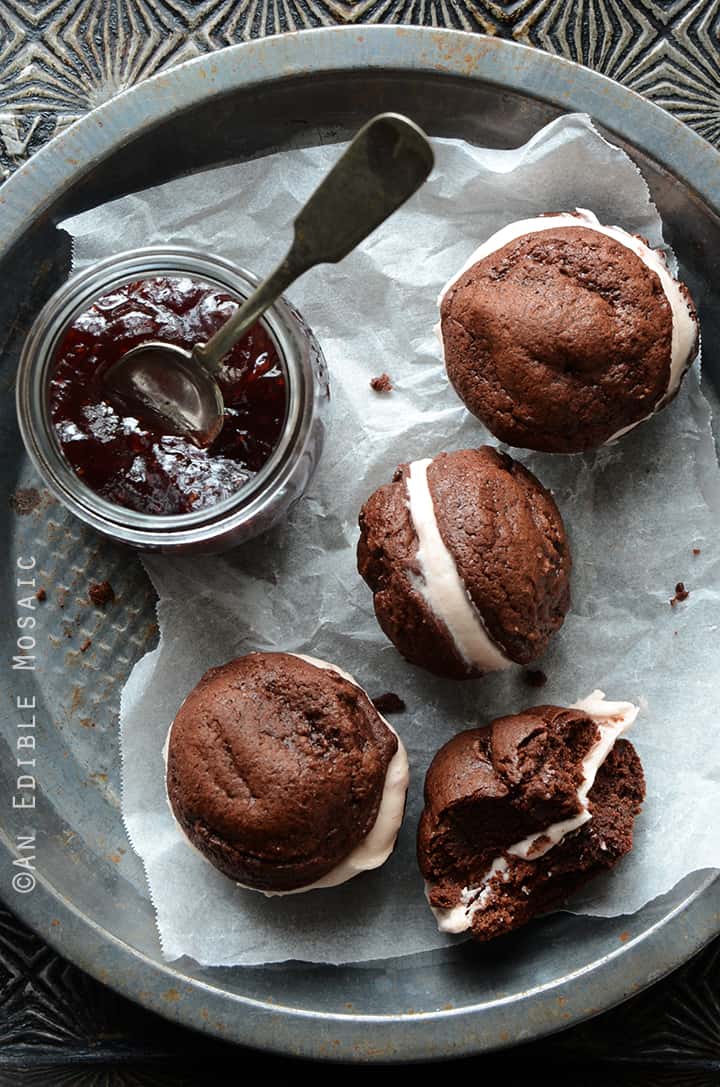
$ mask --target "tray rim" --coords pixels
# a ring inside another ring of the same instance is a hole
[[[597,122],[683,181],[714,214],[720,215],[720,154],[696,132],[635,92],[573,62],[518,43],[460,31],[419,27],[367,25],[316,29],[253,40],[188,61],[131,88],[98,107],[49,142],[0,187],[0,260],[61,194],[116,149],[175,113],[235,89],[322,71],[408,70],[461,77],[497,86],[573,111],[589,112]],[[683,963],[720,930],[720,880],[716,872],[705,873],[701,883],[668,914],[614,952],[542,988],[487,1004],[414,1014],[372,1015],[329,1013],[266,1003],[181,974],[172,964],[155,961],[105,929],[56,892],[39,872],[36,892],[22,899],[10,893],[7,865],[0,867],[0,891],[5,901],[56,950],[107,985],[168,1018],[223,1038],[282,1054],[358,1062],[409,1061],[475,1054],[552,1033],[615,1005]],[[533,999],[542,1012],[528,1032],[510,1037],[507,1007],[514,1005],[522,1018]],[[442,1022],[443,1038],[428,1037],[428,1023]],[[0,827],[0,849],[12,857],[9,840]],[[556,991],[561,984],[566,1001],[559,1006]],[[623,971],[614,969],[622,955]],[[180,995],[168,1001],[169,990]]]

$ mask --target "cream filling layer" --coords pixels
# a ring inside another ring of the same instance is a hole
[[[331,870],[313,883],[287,891],[259,891],[267,897],[290,895],[308,891],[336,886],[365,871],[379,867],[385,862],[393,851],[403,818],[409,778],[409,766],[406,750],[398,734],[385,718],[379,715],[385,724],[398,740],[398,748],[387,767],[382,795],[375,822],[365,838]],[[291,654],[319,668],[335,672],[366,694],[353,677],[337,666],[313,657],[300,654]],[[167,792],[167,760],[172,724],[167,735],[163,751],[166,773],[166,795],[169,809],[176,826],[186,841],[207,863],[211,863],[189,839],[175,817]],[[237,882],[237,886],[256,891],[260,890]]]
[[[474,914],[485,907],[493,892],[492,883],[498,879],[507,880],[508,856],[516,856],[525,860],[534,860],[542,856],[563,840],[565,836],[591,820],[588,798],[598,772],[620,735],[632,725],[638,714],[638,707],[628,702],[607,702],[602,691],[597,690],[585,699],[575,703],[569,708],[581,710],[597,724],[600,735],[582,762],[583,777],[576,793],[581,809],[577,816],[552,824],[543,831],[534,833],[506,849],[489,867],[477,886],[462,888],[459,905],[451,909],[439,909],[431,906],[440,931],[458,934],[470,928]]]
[[[440,305],[446,293],[464,272],[480,261],[523,235],[561,227],[585,227],[612,238],[635,253],[658,277],[672,313],[671,360],[669,378],[665,393],[647,419],[663,406],[675,393],[690,362],[697,337],[697,324],[677,282],[670,273],[662,251],[652,249],[639,238],[618,227],[602,225],[592,211],[578,207],[576,214],[566,213],[529,218],[508,224],[490,237],[476,250],[442,290],[438,300]],[[638,424],[634,423],[611,436],[605,444],[614,441]]]
[[[441,537],[427,477],[427,473],[432,457],[410,463],[406,482],[409,513],[418,539],[417,562],[420,569],[420,577],[412,577],[412,585],[421,595],[433,613],[448,629],[456,649],[466,663],[482,672],[490,672],[508,668],[512,663],[489,636],[479,613],[469,595],[452,556]]]

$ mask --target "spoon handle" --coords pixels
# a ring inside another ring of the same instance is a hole
[[[297,215],[294,225],[294,241],[284,260],[206,344],[196,346],[192,357],[213,374],[218,370],[224,357],[233,345],[282,293],[303,273],[318,264],[339,262],[415,192],[430,173],[434,162],[432,149],[423,131],[410,120],[398,114],[386,113],[371,119],[356,135],[346,150]]]
[[[300,274],[290,266],[291,250],[283,261],[257,288],[239,307],[230,319],[204,344],[199,344],[194,347],[192,353],[193,360],[199,362],[209,373],[214,374],[220,369],[224,358],[235,344]]]

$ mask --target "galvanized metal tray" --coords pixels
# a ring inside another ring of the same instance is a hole
[[[604,921],[556,914],[493,946],[457,949],[356,967],[334,968],[293,964],[261,968],[205,969],[191,961],[163,962],[140,863],[128,846],[119,812],[120,771],[117,740],[119,694],[130,667],[156,638],[153,593],[135,555],[104,543],[65,513],[32,477],[15,425],[12,383],[22,339],[39,307],[69,270],[69,243],[54,225],[69,214],[176,175],[288,146],[346,136],[371,114],[389,108],[409,113],[435,135],[462,137],[485,145],[515,146],[563,110],[585,110],[637,159],[647,178],[686,277],[702,304],[705,381],[710,394],[719,382],[720,155],[688,128],[625,88],[562,59],[507,42],[455,32],[403,27],[357,27],[285,35],[230,48],[173,69],[108,102],[50,143],[0,189],[2,396],[0,407],[2,481],[7,493],[2,520],[7,559],[2,581],[4,673],[0,757],[0,893],[16,912],[63,954],[119,991],[185,1025],[277,1052],[356,1061],[414,1060],[466,1055],[540,1036],[606,1009],[680,964],[720,929],[720,883],[711,872],[697,874],[632,917]],[[17,740],[35,714],[36,765],[19,767]],[[109,579],[117,599],[102,609],[90,604],[89,584]],[[33,610],[19,603],[42,586],[48,597]],[[32,667],[17,667],[17,638],[25,648]],[[33,796],[35,808],[12,807],[18,796]],[[36,788],[18,788],[20,773],[36,778]],[[36,628],[17,627],[18,617],[34,615]],[[18,856],[34,857],[34,869],[12,864]]]

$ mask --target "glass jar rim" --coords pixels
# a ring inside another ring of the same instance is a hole
[[[116,254],[75,273],[52,295],[34,321],[22,350],[17,377],[17,406],[20,429],[28,453],[51,491],[85,522],[134,544],[161,545],[170,535],[177,544],[194,541],[198,532],[255,516],[280,485],[288,467],[297,432],[312,396],[313,373],[307,361],[296,357],[291,330],[300,318],[284,299],[279,299],[260,320],[273,341],[286,377],[287,389],[286,417],[280,441],[258,473],[231,496],[202,509],[175,515],[157,515],[131,510],[103,499],[79,478],[63,454],[50,418],[47,390],[52,362],[60,337],[74,317],[115,286],[141,279],[149,279],[164,275],[186,276],[218,286],[242,300],[261,282],[255,274],[224,259],[193,248],[178,246],[153,246]]]

